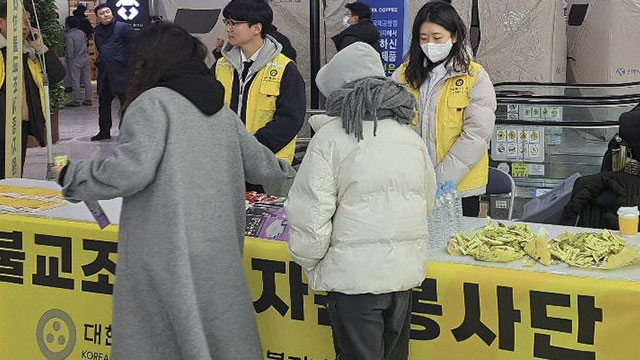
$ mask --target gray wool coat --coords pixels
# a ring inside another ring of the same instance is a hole
[[[212,116],[206,116],[180,94],[166,88],[154,88],[144,93],[130,105],[123,120],[118,148],[112,156],[99,160],[71,162],[64,178],[63,195],[72,200],[94,200],[124,197],[119,236],[118,260],[114,293],[112,358],[116,360],[152,360],[261,359],[262,355],[252,304],[246,283],[241,257],[245,226],[245,208],[244,191],[245,181],[264,185],[268,192],[284,195],[292,181],[294,171],[247,132],[238,117],[226,107]]]

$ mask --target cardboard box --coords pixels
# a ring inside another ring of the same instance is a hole
[[[566,82],[566,52],[567,41],[563,7],[561,1],[551,0],[496,0],[491,2],[485,1],[479,2],[479,12],[481,39],[476,58],[486,69],[494,83],[510,81],[529,82]]]
[[[567,31],[569,41],[568,54],[569,80],[578,83],[618,83],[640,81],[640,36],[640,0],[619,0],[597,1],[574,0],[569,2],[569,12],[574,4],[588,4],[587,13],[581,26],[569,26]]]

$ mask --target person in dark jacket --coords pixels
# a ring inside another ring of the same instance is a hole
[[[292,45],[290,41],[284,34],[280,33],[275,25],[271,25],[271,27],[267,31],[267,35],[271,36],[278,42],[282,45],[282,49],[281,53],[289,58],[295,62],[297,57],[297,53],[295,49]]]
[[[347,28],[332,38],[338,52],[339,51],[356,42],[364,42],[372,46],[380,55],[382,51],[380,44],[380,34],[371,21],[371,10],[368,5],[360,2],[353,2],[346,5],[346,11],[344,16],[343,23]]]
[[[272,36],[276,41],[282,45],[282,49],[281,53],[286,56],[290,59],[296,62],[297,54],[296,50],[292,45],[289,39],[283,34],[279,32],[277,27],[273,24],[267,29],[266,34]],[[218,39],[215,49],[213,50],[213,54],[216,60],[222,57],[222,53],[221,52],[224,45],[224,39]],[[268,4],[265,0],[256,0],[254,1],[264,2]]]
[[[119,100],[121,105],[125,102],[125,94],[127,87],[127,81],[130,75],[128,63],[129,55],[128,43],[135,32],[128,24],[116,21],[110,8],[104,4],[96,7],[95,12],[100,23],[96,28],[94,34],[98,55],[97,63],[98,73],[99,117],[99,133],[91,138],[92,142],[111,138],[110,133],[112,125],[111,103],[116,96]]]
[[[617,212],[618,208],[622,206],[640,206],[640,176],[628,174],[622,171],[616,172],[605,172],[598,174],[581,177],[575,181],[570,202],[565,207],[560,222],[563,225],[597,228],[603,228],[617,230],[619,226]]]
[[[66,71],[64,66],[55,53],[42,44],[39,32],[30,26],[27,13],[25,12],[22,31],[25,40],[31,31],[35,40],[25,42],[23,46],[23,68],[24,76],[22,114],[22,167],[24,167],[27,145],[27,135],[33,135],[41,147],[46,145],[45,116],[40,93],[44,91],[44,83],[42,75],[42,64],[40,58],[43,54],[46,63],[48,79],[51,86],[64,79]],[[7,5],[4,1],[0,6],[0,58],[2,62],[0,69],[2,82],[0,86],[0,179],[5,179],[5,128],[6,114],[5,104],[7,99],[6,94],[6,84],[5,67],[7,56],[6,50],[7,46]]]
[[[78,3],[75,10],[73,12],[73,17],[77,18],[79,23],[78,25],[78,29],[82,30],[85,34],[88,40],[93,33],[93,28],[90,21],[85,14],[86,7],[83,3]]]

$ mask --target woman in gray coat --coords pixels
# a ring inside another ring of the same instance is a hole
[[[119,238],[119,256],[114,293],[112,358],[116,360],[172,359],[261,359],[262,355],[255,323],[254,312],[246,283],[241,258],[245,225],[244,181],[263,185],[271,193],[284,194],[294,174],[289,165],[276,159],[272,152],[247,133],[239,118],[223,104],[223,89],[205,65],[206,46],[176,25],[159,22],[136,38],[133,76],[118,147],[112,156],[99,160],[72,162],[60,172],[59,180],[66,198],[74,200],[97,200],[124,197]]]

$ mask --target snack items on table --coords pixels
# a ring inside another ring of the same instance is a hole
[[[640,262],[640,253],[635,249],[627,244],[625,240],[613,234],[607,230],[603,230],[601,233],[587,232],[576,233],[576,234],[565,233],[552,240],[551,249],[552,255],[571,266],[587,268],[615,269],[631,265]]]
[[[552,264],[552,257],[572,266],[585,268],[614,269],[640,263],[640,252],[631,246],[623,239],[607,230],[599,232],[564,233],[553,239],[549,240],[543,228],[538,234],[534,234],[526,224],[514,224],[508,226],[499,222],[495,225],[489,220],[488,224],[484,227],[468,233],[458,232],[449,241],[447,248],[448,253],[452,255],[471,255],[477,260],[491,262],[509,262],[521,259],[527,256],[531,259],[524,262],[524,266],[532,266],[537,262],[547,266]]]

